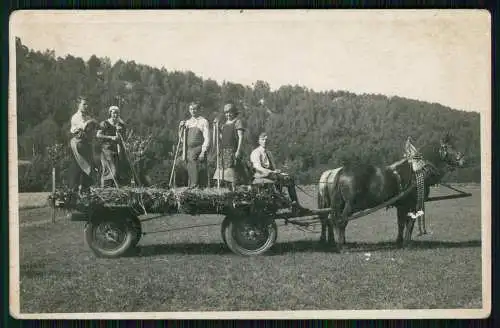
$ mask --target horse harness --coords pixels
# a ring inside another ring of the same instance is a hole
[[[405,189],[403,186],[403,183],[402,178],[400,174],[397,169],[398,166],[405,161],[407,160],[405,159],[404,159],[390,166],[392,172],[396,178],[398,185],[399,189],[399,193],[403,193],[408,187],[407,185]],[[411,182],[411,179],[410,180]]]
[[[402,181],[401,177],[399,173],[396,168],[393,168],[393,172],[396,177],[398,184],[400,194],[402,191],[403,193]]]

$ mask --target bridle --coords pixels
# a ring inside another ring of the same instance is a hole
[[[439,157],[446,167],[444,171],[448,171],[448,172],[452,171],[459,166],[456,164],[451,164],[447,159],[448,156],[450,156],[450,146],[445,143],[441,143],[439,150]],[[409,177],[406,176],[407,180],[403,180],[397,166],[392,168],[392,172],[396,177],[398,184],[400,192],[401,192],[407,189],[411,183],[411,179],[412,171],[410,167],[409,173]],[[438,169],[434,164],[424,158],[425,166],[433,171],[439,176],[447,173],[442,170]],[[464,154],[460,152],[455,153],[459,156],[455,156],[456,163],[463,159]],[[403,181],[408,181],[408,184],[405,186],[403,186]],[[407,163],[411,168],[411,164],[408,160]]]
[[[448,171],[452,171],[456,169],[459,165],[455,164],[457,162],[459,162],[463,159],[464,155],[463,153],[455,151],[456,156],[454,156],[454,160],[454,164],[451,164],[447,159],[447,158],[450,154],[449,148],[451,147],[447,144],[443,143],[440,146],[439,150],[440,160],[444,163],[448,170]]]

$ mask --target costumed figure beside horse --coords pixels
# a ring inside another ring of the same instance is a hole
[[[384,207],[396,207],[397,213],[398,232],[396,243],[399,247],[406,246],[411,240],[415,220],[424,218],[424,202],[430,191],[430,186],[438,184],[447,172],[464,165],[464,155],[455,149],[452,144],[450,136],[446,135],[437,144],[430,144],[418,152],[409,139],[405,142],[404,159],[384,167],[361,163],[348,165],[323,172],[319,180],[318,207],[331,209],[328,215],[321,216],[321,242],[328,242],[339,249],[346,243],[345,232],[348,222],[363,212]],[[335,243],[334,229],[339,242]]]

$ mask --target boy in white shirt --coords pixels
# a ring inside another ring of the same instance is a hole
[[[298,215],[309,213],[309,210],[305,209],[299,204],[297,194],[296,192],[294,179],[288,174],[278,169],[276,169],[274,160],[272,154],[266,148],[268,138],[267,134],[264,132],[259,135],[259,146],[253,150],[250,156],[250,159],[255,170],[254,178],[261,179],[268,179],[275,182],[279,185],[287,186],[289,195],[292,202],[292,208]]]

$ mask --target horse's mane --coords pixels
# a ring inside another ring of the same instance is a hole
[[[428,161],[435,165],[438,165],[441,160],[440,157],[439,151],[440,147],[440,143],[438,142],[432,142],[423,146],[420,150],[423,156],[424,160]]]
[[[342,163],[344,167],[351,169],[357,170],[362,169],[374,168],[378,167],[387,169],[392,170],[409,161],[402,154],[400,159],[395,162],[383,164],[375,163],[369,160],[365,160],[361,161],[353,159],[346,160]],[[424,160],[429,162],[437,167],[440,166],[442,160],[441,160],[439,151],[440,149],[440,142],[431,142],[422,146],[419,151],[423,156]]]

